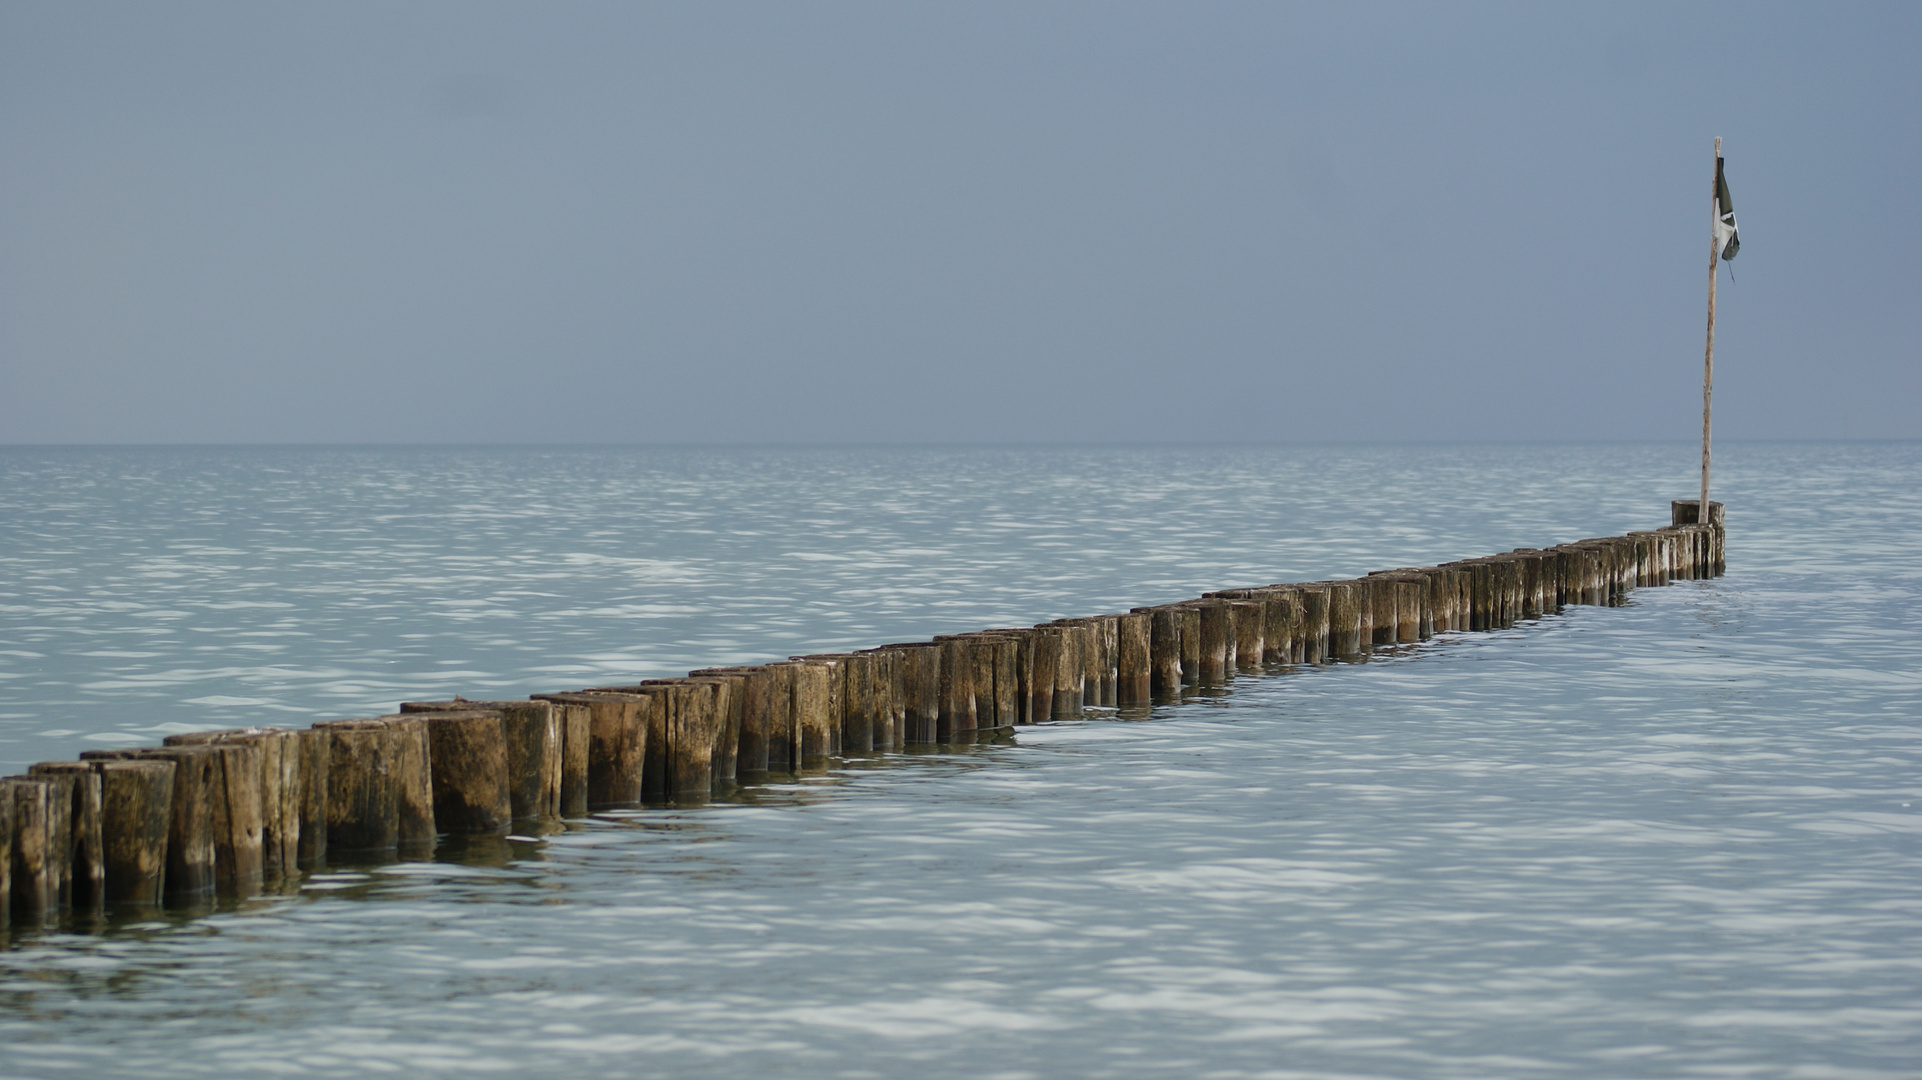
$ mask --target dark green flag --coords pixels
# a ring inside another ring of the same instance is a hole
[[[1723,260],[1732,260],[1738,254],[1740,243],[1735,214],[1725,177],[1722,158],[1718,155],[1716,165],[1715,190],[1715,214],[1714,231],[1718,249]]]

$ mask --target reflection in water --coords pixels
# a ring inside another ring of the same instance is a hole
[[[0,1076],[362,1075],[376,1071],[523,1075],[1318,1076],[1909,1076],[1922,1053],[1922,823],[1916,447],[1735,445],[1729,449],[1730,576],[1637,592],[1622,609],[1581,608],[1510,631],[1445,637],[1348,664],[1236,677],[1231,690],[1112,719],[1024,727],[1013,742],[868,758],[698,806],[601,814],[543,838],[446,845],[431,862],[339,867],[199,920],[154,913],[97,935],[31,934],[0,956]],[[364,714],[428,691],[520,693],[1153,602],[1224,585],[1342,574],[1648,526],[1690,475],[1680,447],[986,451],[142,451],[2,452],[0,749],[22,764],[159,728]],[[1872,520],[1836,510],[1841,491],[1880,508]]]

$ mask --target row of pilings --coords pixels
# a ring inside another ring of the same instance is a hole
[[[1110,706],[1124,717],[1228,682],[1235,673],[1359,658],[1370,650],[1447,632],[1496,630],[1576,604],[1615,605],[1632,588],[1721,574],[1724,534],[1718,503],[1704,526],[1692,501],[1674,503],[1669,528],[1339,580],[1222,590],[1177,603],[750,666],[698,669],[682,677],[535,695],[526,700],[406,702],[392,715],[320,722],[305,730],[250,728],[168,736],[163,746],[83,752],[79,760],[36,764],[23,776],[0,779],[0,918],[18,928],[77,927],[158,908],[205,910],[217,903],[297,887],[303,873],[329,865],[431,857],[438,845],[552,830],[571,817],[656,804],[701,802],[735,787],[827,768],[837,757],[982,741],[1029,723],[1081,717]]]

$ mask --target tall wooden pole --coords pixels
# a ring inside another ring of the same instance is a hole
[[[1710,524],[1709,501],[1711,409],[1714,340],[1719,249],[1717,190],[1716,180],[1721,162],[1721,137],[1716,137],[1714,142],[1716,171],[1711,176],[1711,236],[1708,287],[1708,301],[1703,399],[1702,444],[1700,496],[1698,507],[1698,524]]]

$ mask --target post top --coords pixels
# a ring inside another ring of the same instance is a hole
[[[1698,524],[1699,499],[1678,500],[1671,501],[1672,525]],[[1724,507],[1722,502],[1711,500],[1709,504],[1709,513],[1710,523],[1719,526],[1724,525]]]

